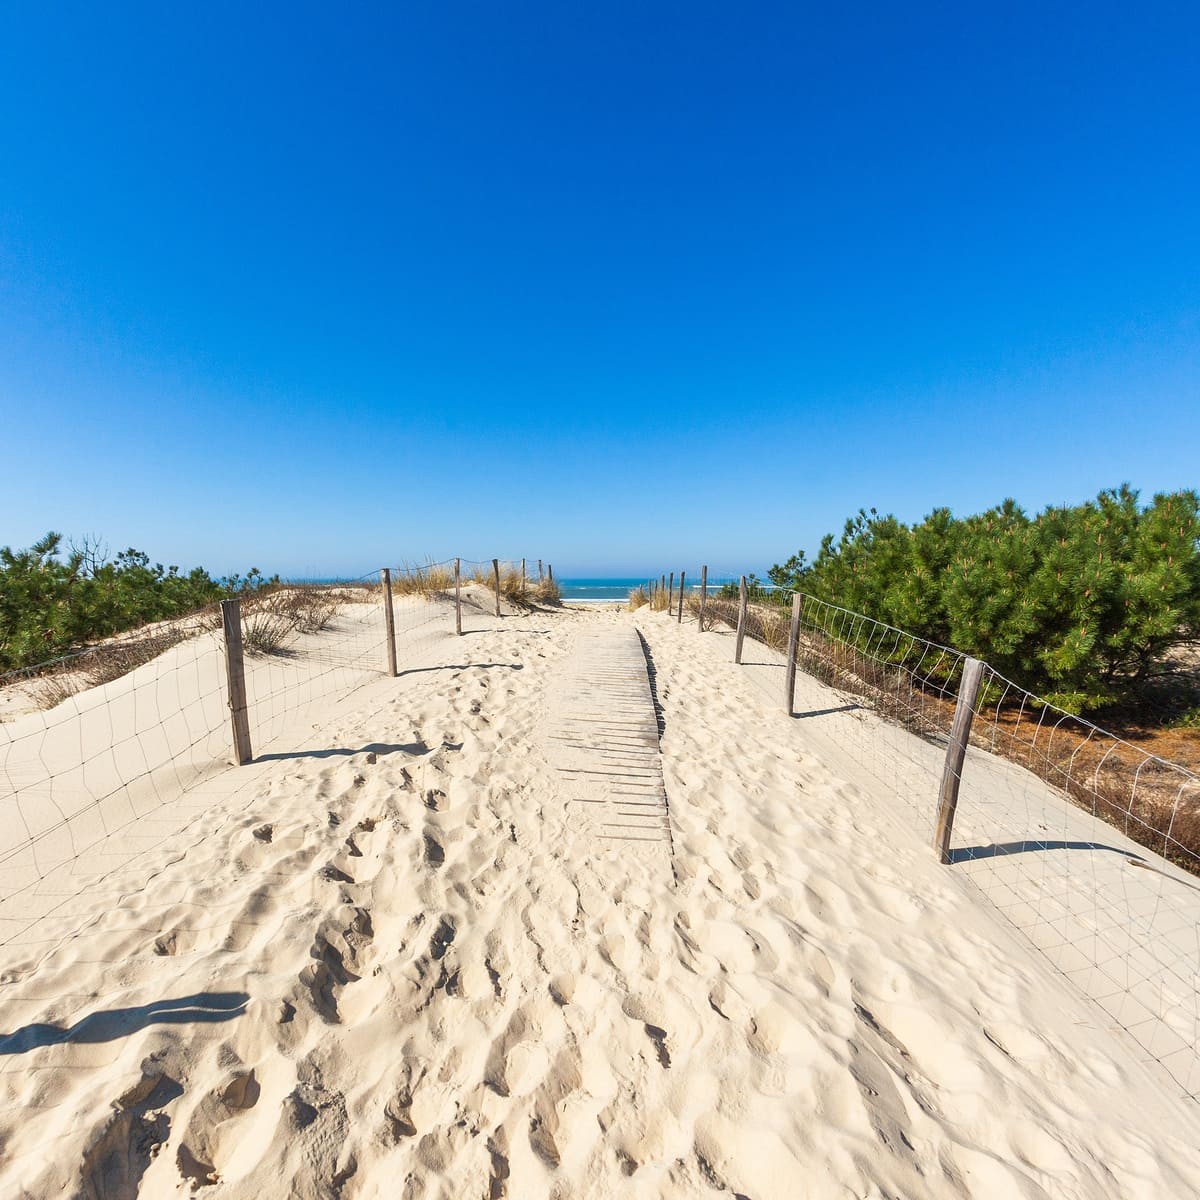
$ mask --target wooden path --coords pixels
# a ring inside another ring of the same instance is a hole
[[[547,755],[562,777],[573,824],[597,839],[597,849],[616,849],[621,855],[671,866],[671,834],[659,744],[658,722],[644,652],[635,628],[615,626],[581,629],[561,674],[547,696],[549,713],[545,738]]]

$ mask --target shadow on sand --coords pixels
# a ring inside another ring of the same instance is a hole
[[[69,1027],[47,1024],[30,1024],[0,1038],[0,1055],[20,1054],[36,1048],[65,1043],[98,1043],[112,1041],[156,1024],[216,1023],[231,1020],[243,1014],[250,996],[241,991],[204,993],[157,1001],[143,1006],[102,1010],[90,1014]]]

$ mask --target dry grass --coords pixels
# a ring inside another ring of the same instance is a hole
[[[547,575],[540,580],[530,578],[527,571],[523,573],[519,563],[500,563],[500,595],[514,605],[526,607],[536,604],[555,604],[560,602],[561,594],[557,583]],[[468,581],[487,589],[494,594],[496,590],[496,576],[494,568],[489,564],[481,564],[473,567]]]
[[[561,602],[561,591],[556,581],[549,577],[544,577],[541,581],[534,584],[531,590],[531,594],[535,602],[541,604],[557,604]]]
[[[779,652],[786,652],[789,638],[790,612],[776,605],[749,603],[747,609],[746,633],[748,637],[758,641]],[[719,622],[736,629],[738,614],[738,601],[711,597],[706,601],[705,616],[705,627],[710,630]],[[698,598],[689,596],[686,602],[689,612],[698,613]]]
[[[629,594],[627,605],[628,611],[633,612],[649,603],[649,596],[645,585],[637,585]]]
[[[36,702],[41,709],[52,708],[74,695],[117,679],[145,664],[186,639],[188,633],[182,629],[166,629],[149,637],[98,646],[64,660],[37,681]],[[215,622],[209,621],[206,625],[211,628]]]
[[[411,565],[407,563],[393,571],[392,578],[393,594],[403,596],[416,595],[427,599],[453,592],[454,584],[454,573],[452,569],[442,564]]]
[[[656,586],[651,595],[649,603],[652,611],[669,611],[670,605],[667,590],[660,586]]]

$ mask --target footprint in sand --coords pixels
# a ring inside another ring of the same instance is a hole
[[[197,1186],[211,1185],[221,1181],[222,1150],[229,1138],[229,1131],[225,1127],[231,1119],[253,1108],[258,1102],[262,1090],[251,1068],[236,1072],[221,1086],[204,1098],[193,1112],[177,1152],[177,1166],[182,1178]]]
[[[98,1197],[137,1196],[142,1178],[152,1159],[168,1138],[171,1120],[165,1109],[184,1092],[176,1080],[147,1060],[142,1066],[143,1074],[141,1081],[122,1095],[114,1104],[112,1113],[98,1129],[84,1151],[80,1167],[81,1195]]]
[[[341,1021],[337,998],[342,988],[360,979],[368,963],[368,950],[373,940],[374,933],[369,912],[361,908],[351,908],[351,919],[339,929],[327,925],[318,931],[309,953],[315,961],[301,971],[299,979],[308,992],[314,1007],[323,1020],[332,1025]]]
[[[427,865],[436,870],[443,866],[445,859],[445,852],[443,844],[428,827],[423,834],[423,847],[424,859]]]

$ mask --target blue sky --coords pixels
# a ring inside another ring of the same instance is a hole
[[[1125,479],[1146,492],[1200,485],[1200,10],[1194,5],[719,6],[683,4],[4,5],[0,19],[0,543],[26,544],[50,527],[143,548],[162,561],[299,573],[354,572],[407,556],[544,556],[564,574],[657,571],[679,563],[760,568],[818,540],[862,504],[914,520],[938,504],[972,512],[1011,495],[1029,507],[1084,498]]]

